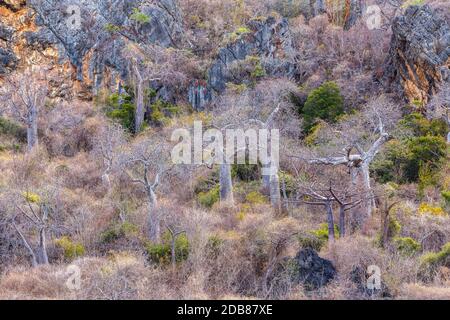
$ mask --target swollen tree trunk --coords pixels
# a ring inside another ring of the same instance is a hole
[[[234,203],[233,188],[232,182],[231,165],[229,164],[221,164],[220,169],[220,201],[225,203],[232,204]]]
[[[330,201],[329,200],[326,204],[327,216],[328,224],[329,238],[329,242],[332,243],[335,241],[335,230],[334,219],[333,215],[332,202]]]
[[[364,163],[361,167],[362,174],[363,176],[363,180],[365,191],[368,197],[366,208],[367,208],[366,215],[367,213],[367,217],[371,217],[374,209],[375,207],[375,201],[373,197],[373,192],[371,187],[370,176],[370,171],[369,164]]]
[[[27,139],[28,151],[32,151],[34,148],[38,146],[38,125],[37,120],[38,116],[37,107],[33,105],[30,109],[29,112],[27,122]]]
[[[282,206],[281,201],[281,197],[280,184],[278,172],[274,173],[270,176],[270,187],[269,185],[270,192],[270,196],[271,204],[277,214],[281,212]]]
[[[340,237],[342,238],[346,236],[346,213],[345,206],[341,205],[340,206],[340,216],[339,221]]]
[[[145,112],[144,99],[144,91],[143,84],[144,82],[139,70],[137,66],[135,64],[134,71],[135,69],[136,81],[136,101],[135,122],[135,133],[139,133],[141,131],[144,121]]]
[[[40,264],[45,264],[45,265],[49,264],[48,253],[47,255],[46,238],[46,232],[45,227],[41,227],[40,232],[40,241],[39,245],[40,249]]]
[[[150,240],[154,243],[159,243],[161,238],[160,223],[160,217],[156,209],[157,207],[157,198],[155,193],[152,188],[148,188],[147,192],[148,198],[148,209],[149,231],[149,236]]]

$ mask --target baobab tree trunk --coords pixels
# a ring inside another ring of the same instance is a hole
[[[375,201],[373,195],[373,191],[371,187],[370,175],[370,171],[369,164],[364,163],[361,167],[361,170],[363,178],[363,184],[368,198],[366,202],[367,202],[367,212],[366,210],[367,217],[371,217],[374,209],[375,207]]]
[[[141,131],[144,121],[145,112],[144,99],[144,91],[143,84],[144,82],[139,70],[137,66],[135,65],[134,67],[136,79],[136,101],[135,122],[135,133],[139,133]]]
[[[233,189],[232,180],[231,169],[231,165],[229,164],[221,164],[220,169],[220,201],[225,203],[232,204],[234,203]]]
[[[329,242],[331,243],[335,242],[335,230],[334,219],[333,215],[332,202],[330,201],[326,203],[327,216],[328,224],[329,238]]]
[[[46,238],[46,232],[45,227],[41,227],[40,232],[40,241],[39,245],[40,249],[40,264],[45,264],[45,265],[49,264],[48,253],[47,255]]]
[[[149,236],[150,240],[154,243],[159,243],[161,238],[160,223],[160,217],[156,209],[157,209],[157,204],[158,204],[156,195],[153,189],[149,188],[149,190],[147,190],[148,200],[148,209],[149,231]]]
[[[270,187],[269,185],[270,192],[270,196],[271,204],[277,214],[281,213],[282,208],[281,199],[280,183],[279,178],[278,172],[273,172],[273,173],[270,177]]]
[[[38,146],[38,125],[37,120],[38,116],[37,107],[33,105],[30,109],[28,116],[27,123],[27,139],[28,151],[32,151],[34,148]]]
[[[341,205],[340,206],[340,214],[339,221],[340,237],[342,238],[346,236],[346,213],[345,206]]]

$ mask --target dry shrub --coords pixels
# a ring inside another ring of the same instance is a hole
[[[394,297],[399,295],[402,284],[417,281],[417,276],[419,268],[419,261],[415,258],[406,257],[396,253],[389,253],[377,247],[374,240],[363,236],[356,235],[352,238],[346,238],[338,240],[334,245],[330,246],[327,255],[334,263],[339,274],[340,281],[345,281],[350,284],[353,274],[357,267],[365,272],[369,266],[378,266],[381,271],[382,282],[386,285],[389,291]],[[358,295],[358,292],[350,292],[351,295]]]
[[[450,300],[450,286],[442,287],[436,287],[424,286],[419,284],[413,283],[415,284],[406,284],[402,286],[399,298],[409,300]]]

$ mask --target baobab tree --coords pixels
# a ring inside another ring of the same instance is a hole
[[[295,88],[290,82],[279,80],[269,80],[258,84],[256,88],[237,93],[231,88],[218,101],[213,111],[213,127],[224,132],[231,129],[239,130],[234,132],[241,144],[234,150],[227,150],[227,155],[235,157],[236,152],[241,161],[247,156],[246,151],[250,153],[259,153],[263,168],[263,184],[270,196],[271,202],[276,211],[281,211],[281,194],[280,190],[278,149],[279,135],[280,130],[272,130],[280,128],[280,116],[288,112],[291,106],[287,96]],[[231,167],[230,162],[221,166],[221,189],[225,191],[224,198],[230,197],[228,191],[232,190]],[[252,137],[250,130],[258,132],[257,137]],[[249,145],[255,150],[247,150]],[[242,143],[242,138],[247,139],[245,143]],[[255,142],[250,140],[258,140],[254,145],[250,145]],[[265,132],[267,135],[261,134]]]
[[[94,150],[101,158],[103,166],[103,171],[102,180],[108,189],[112,188],[111,187],[111,183],[110,176],[119,165],[118,163],[121,150],[121,148],[125,146],[126,140],[125,133],[123,129],[120,125],[112,123],[108,123],[101,127],[95,139],[94,144]]]
[[[145,138],[143,141],[139,141],[135,147],[131,150],[129,154],[125,155],[122,161],[124,170],[130,178],[132,182],[142,186],[145,192],[147,201],[148,225],[149,238],[152,242],[159,243],[161,238],[161,213],[157,211],[158,203],[157,190],[165,176],[171,168],[169,162],[170,151],[165,141],[154,139]]]
[[[0,106],[11,116],[25,125],[27,129],[27,148],[29,152],[35,149],[38,145],[38,123],[39,111],[44,104],[47,93],[47,82],[45,76],[44,70],[34,70],[30,68],[20,74],[15,74],[10,76],[5,79],[5,85],[0,90]]]
[[[347,166],[352,178],[352,184],[357,185],[359,184],[367,195],[367,202],[366,209],[367,216],[371,216],[375,205],[371,184],[370,171],[370,166],[379,152],[380,152],[384,144],[390,140],[390,135],[387,131],[387,125],[390,127],[397,122],[400,117],[395,105],[389,102],[386,97],[380,97],[370,103],[361,113],[349,118],[336,126],[323,130],[322,134],[322,139],[327,140],[330,144],[325,144],[324,148],[331,144],[335,145],[344,145],[343,154],[339,156],[312,157],[298,156],[304,159],[310,164],[336,166]],[[358,183],[358,176],[362,182]]]

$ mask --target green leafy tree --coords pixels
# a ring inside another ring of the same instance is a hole
[[[332,123],[336,122],[341,115],[344,114],[344,100],[336,83],[332,82],[327,82],[311,92],[308,97],[306,102],[300,112],[304,120],[304,127],[305,133],[309,134],[317,123],[317,120],[321,119]]]

